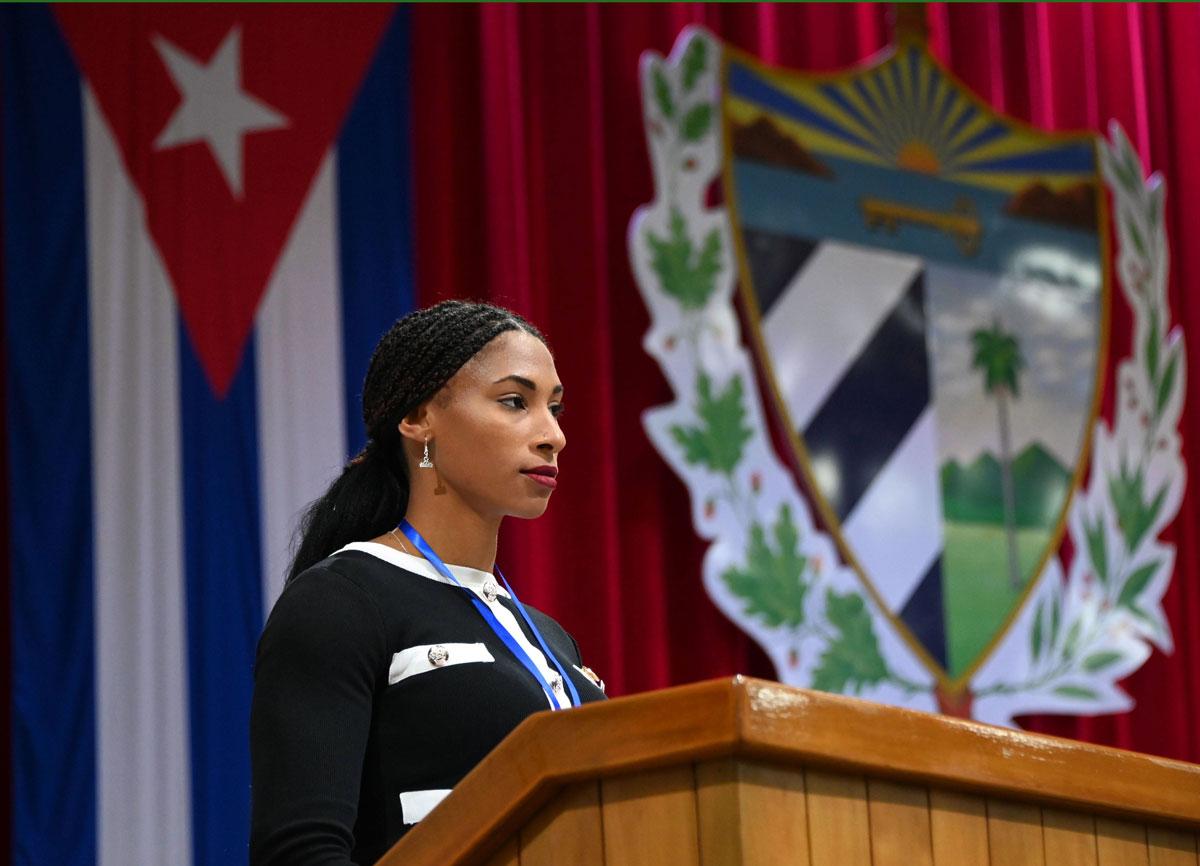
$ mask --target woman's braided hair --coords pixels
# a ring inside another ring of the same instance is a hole
[[[375,348],[364,380],[362,398],[363,418],[368,438],[367,445],[344,469],[325,494],[307,508],[297,532],[296,552],[287,576],[288,581],[348,543],[373,538],[395,528],[406,512],[409,493],[408,471],[398,426],[405,416],[438,393],[460,368],[497,336],[507,331],[521,330],[545,342],[543,334],[516,313],[487,303],[448,301],[413,312],[396,321]]]

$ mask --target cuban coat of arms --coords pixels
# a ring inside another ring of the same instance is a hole
[[[712,600],[767,651],[784,682],[1006,724],[1030,711],[1088,714],[1126,710],[1132,702],[1115,684],[1145,662],[1152,644],[1169,653],[1172,639],[1160,602],[1173,571],[1174,549],[1158,538],[1177,513],[1185,481],[1177,428],[1183,395],[1184,345],[1167,309],[1163,183],[1144,171],[1123,133],[1049,133],[997,114],[948,72],[918,39],[907,38],[868,64],[837,74],[806,75],[770,68],[690,28],[669,58],[646,54],[641,67],[644,118],[657,195],[630,222],[629,255],[652,321],[643,346],[659,361],[677,399],[644,415],[650,439],[690,488],[695,529],[709,543],[702,579]],[[1113,292],[1122,291],[1133,312],[1132,354],[1108,358]]]

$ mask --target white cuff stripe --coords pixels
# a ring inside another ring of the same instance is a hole
[[[451,789],[431,789],[417,791],[401,792],[400,797],[403,823],[407,825],[415,824],[424,819],[447,795],[451,793]]]

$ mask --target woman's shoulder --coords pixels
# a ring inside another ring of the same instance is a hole
[[[431,597],[440,585],[391,557],[381,556],[377,545],[364,542],[348,545],[313,565],[287,582],[268,619],[268,627],[276,617],[299,618],[307,623],[314,618],[333,619],[343,623],[352,621],[360,625],[379,626],[389,640],[397,628],[403,628],[411,611],[425,609],[438,600]]]
[[[366,542],[349,544],[299,574],[286,585],[285,592],[294,585],[308,585],[318,592],[343,590],[348,585],[379,602],[400,587],[405,585],[418,576],[398,562],[381,556],[375,549],[382,546]]]

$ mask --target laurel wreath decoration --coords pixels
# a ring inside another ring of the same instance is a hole
[[[754,365],[742,337],[733,299],[737,272],[727,211],[707,204],[709,186],[720,173],[722,153],[716,126],[720,45],[706,30],[687,28],[669,58],[644,54],[640,68],[647,142],[655,181],[655,199],[635,212],[626,238],[631,262],[652,320],[642,345],[658,361],[676,396],[672,403],[646,411],[643,422],[653,444],[690,488],[694,527],[710,543],[703,563],[703,582],[715,604],[764,648],[783,682],[934,710],[937,684],[852,570],[842,564],[830,537],[815,527],[808,501],[772,447]],[[1120,243],[1119,276],[1135,317],[1136,353],[1119,364],[1116,427],[1102,420],[1095,425],[1090,480],[1071,505],[1069,524],[1075,555],[1066,574],[1061,559],[1052,556],[1016,620],[975,676],[969,705],[976,718],[1011,725],[1015,714],[1038,711],[1092,713],[1126,709],[1131,703],[1115,683],[1144,662],[1152,643],[1169,652],[1171,635],[1160,602],[1173,570],[1174,550],[1157,537],[1178,511],[1185,482],[1176,425],[1182,409],[1184,349],[1179,329],[1172,329],[1165,295],[1167,260],[1161,177],[1143,181],[1142,167],[1124,134],[1114,123],[1111,143],[1101,147],[1103,171],[1113,191]]]
[[[1130,710],[1133,702],[1116,684],[1146,661],[1152,644],[1167,653],[1174,647],[1161,602],[1174,570],[1174,547],[1159,540],[1159,534],[1177,515],[1187,478],[1177,429],[1182,410],[1186,367],[1183,333],[1172,325],[1167,298],[1168,249],[1164,218],[1165,187],[1159,173],[1144,179],[1143,166],[1120,126],[1114,122],[1100,149],[1102,170],[1112,193],[1119,245],[1118,277],[1134,318],[1134,354],[1117,365],[1115,424],[1099,419],[1094,430],[1090,476],[1086,488],[1075,496],[1069,519],[1070,538],[1076,553],[1064,581],[1060,560],[1053,559],[1010,634],[976,676],[977,717],[1006,724],[1017,714],[1032,712],[1097,713]],[[1013,671],[1026,671],[1028,676],[1012,679]]]

